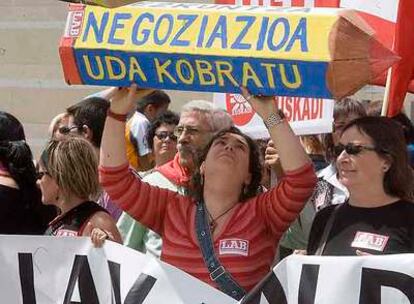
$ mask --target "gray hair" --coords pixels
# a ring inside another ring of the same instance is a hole
[[[234,125],[230,115],[224,110],[216,106],[211,102],[204,100],[193,100],[186,104],[182,108],[182,113],[198,112],[205,118],[209,125],[211,132],[218,132],[224,129],[227,129]]]

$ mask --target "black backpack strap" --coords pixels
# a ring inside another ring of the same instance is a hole
[[[198,240],[200,249],[202,253],[205,264],[210,274],[210,279],[216,283],[219,286],[220,290],[238,301],[246,294],[245,290],[237,283],[231,275],[221,264],[216,256],[214,251],[210,229],[205,212],[205,206],[203,202],[198,202],[196,210],[196,217],[195,221],[197,238]]]
[[[341,204],[339,204],[334,207],[333,206],[333,210],[329,217],[324,229],[323,233],[318,246],[317,250],[315,251],[315,255],[321,256],[322,255],[325,248],[328,237],[331,230],[338,211]]]

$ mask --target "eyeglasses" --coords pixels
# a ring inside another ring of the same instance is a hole
[[[332,132],[340,132],[344,129],[347,124],[347,122],[343,122],[339,121],[341,122],[333,122],[332,125]]]
[[[72,127],[66,126],[62,126],[58,128],[58,130],[61,134],[65,135],[70,133],[72,131],[70,130],[79,129],[79,127],[77,126],[70,126]]]
[[[336,157],[337,157],[345,150],[348,155],[357,155],[363,151],[365,150],[368,151],[378,151],[378,149],[376,147],[367,145],[363,145],[357,144],[349,143],[345,145],[341,144],[339,144],[334,147],[334,152]]]
[[[50,174],[46,171],[39,171],[37,172],[36,173],[36,179],[38,180],[42,179],[44,175],[48,175]]]
[[[160,140],[166,140],[168,138],[173,141],[177,141],[177,136],[175,136],[174,132],[163,131],[159,131],[161,132],[155,133],[155,136]]]
[[[182,126],[176,126],[174,130],[174,134],[176,137],[180,137],[184,131],[190,135],[196,135],[202,132],[202,131],[194,127],[189,126],[185,126],[181,125]]]

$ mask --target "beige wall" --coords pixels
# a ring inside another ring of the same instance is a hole
[[[58,54],[58,44],[65,24],[67,3],[54,0],[0,0],[0,109],[14,114],[24,123],[28,139],[36,155],[45,143],[48,123],[55,115],[63,111],[68,106],[84,97],[100,89],[83,86],[67,86],[64,82]],[[213,94],[170,91],[173,101],[172,108],[177,111],[183,103],[194,98],[211,100]],[[366,89],[362,95],[358,93],[358,97],[369,99],[376,99],[381,98],[382,92],[372,89]],[[206,1],[200,0],[187,0],[187,2],[213,2],[213,0]],[[411,113],[410,108],[406,113]]]
[[[75,86],[67,86],[64,81],[58,54],[58,44],[65,25],[67,10],[67,3],[54,0],[16,0],[12,1],[0,0],[0,109],[11,113],[24,123],[28,140],[37,156],[47,137],[47,128],[50,121],[55,115],[65,110],[65,108],[84,97],[99,90],[97,87]],[[213,94],[207,93],[200,93],[168,91],[173,100],[172,109],[178,111],[182,104],[194,98],[211,100]]]

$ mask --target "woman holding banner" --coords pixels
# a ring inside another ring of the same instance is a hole
[[[59,208],[61,212],[49,225],[44,235],[61,236],[91,236],[96,243],[102,242],[104,237],[117,242],[122,243],[122,239],[116,227],[116,224],[107,211],[91,199],[97,196],[99,189],[98,174],[97,170],[98,164],[97,158],[92,146],[88,141],[80,137],[72,136],[67,136],[59,140],[52,139],[41,155],[39,162],[38,183],[42,193],[42,200],[45,205],[53,205]],[[102,238],[102,230],[105,234]]]
[[[164,242],[160,259],[179,268],[235,298],[239,299],[266,275],[271,267],[277,242],[289,225],[297,216],[307,199],[311,195],[316,179],[312,165],[300,143],[287,122],[280,116],[272,98],[259,98],[248,94],[247,90],[241,89],[244,96],[264,120],[274,142],[278,145],[281,164],[286,174],[276,187],[265,193],[257,195],[257,191],[261,178],[261,171],[257,148],[252,140],[235,128],[215,134],[200,160],[198,184],[194,184],[194,197],[184,196],[143,183],[129,170],[125,151],[124,132],[127,113],[132,110],[137,95],[146,95],[147,91],[137,91],[134,84],[129,91],[121,90],[112,102],[107,118],[101,146],[100,169],[101,184],[116,203],[133,217],[162,236]],[[185,136],[191,136],[189,124],[181,133],[178,142]]]
[[[383,117],[364,117],[352,121],[344,127],[339,142],[335,147],[336,163],[339,181],[348,189],[350,194],[349,198],[344,204],[329,206],[318,213],[312,226],[308,247],[308,254],[325,255],[354,255],[375,254],[414,253],[414,205],[411,200],[413,185],[413,174],[409,164],[404,137],[401,127],[391,119]]]

